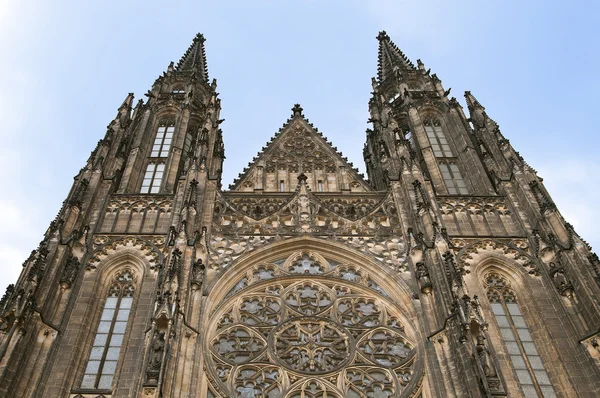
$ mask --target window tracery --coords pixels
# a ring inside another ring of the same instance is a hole
[[[123,342],[133,301],[135,274],[130,269],[124,269],[115,275],[109,287],[107,296],[94,340],[81,385],[81,389],[110,389],[115,374],[120,352]]]
[[[543,363],[521,311],[517,301],[517,297],[508,280],[503,276],[495,272],[491,272],[486,275],[485,284],[488,299],[515,372],[520,385],[526,397],[542,397],[551,398],[556,396]]]
[[[369,283],[375,284],[383,291],[366,271],[359,266],[331,261],[317,253],[303,251],[274,262],[258,264],[250,269],[239,279],[244,281],[240,289],[234,288],[212,316],[205,341],[211,353],[207,367],[214,383],[221,383],[217,389],[226,397],[314,398],[371,397],[384,398],[399,397],[407,390],[416,373],[417,347],[413,339],[406,333],[403,315],[380,293],[369,287]]]

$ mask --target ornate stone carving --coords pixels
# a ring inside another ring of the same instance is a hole
[[[252,198],[238,194],[226,194],[216,200],[212,229],[213,233],[221,235],[282,235],[291,236],[311,233],[316,236],[371,235],[398,235],[397,227],[399,223],[397,210],[391,197],[372,194],[365,195],[355,194],[338,197],[330,195],[322,198],[309,192],[306,185],[306,176],[299,175],[300,187],[294,196],[264,195]]]
[[[207,368],[211,379],[224,396],[239,397],[263,396],[268,397],[396,397],[404,392],[420,369],[415,369],[417,350],[415,345],[406,335],[402,316],[397,309],[367,285],[373,279],[357,265],[340,264],[324,259],[317,253],[298,252],[271,263],[259,264],[248,270],[243,278],[244,284],[226,299],[212,316],[215,318],[214,326],[206,332],[207,345],[211,352]],[[310,272],[313,265],[318,265],[318,272]]]
[[[223,236],[213,236],[209,245],[210,258],[211,260],[210,265],[216,269],[225,268],[247,251],[251,251],[268,243],[275,238],[272,236],[241,236],[237,239],[228,238]]]
[[[170,221],[173,203],[171,196],[159,195],[117,195],[111,196],[101,223],[101,227],[100,231],[103,233],[154,233],[158,234],[167,232],[167,224],[157,222],[160,220]]]
[[[258,334],[245,327],[239,326],[235,326],[221,332],[213,341],[212,345],[213,351],[222,359],[226,362],[233,365],[247,363],[258,357],[263,352],[267,345],[264,339]]]
[[[506,258],[514,261],[527,269],[530,274],[537,275],[539,272],[534,258],[527,253],[528,248],[523,249],[513,245],[513,240],[509,241],[493,240],[487,238],[482,240],[473,240],[469,241],[465,240],[452,241],[457,248],[461,248],[458,254],[458,264],[460,268],[467,272],[471,264],[475,264],[485,256],[496,255],[501,258]],[[516,240],[517,244],[522,240]]]
[[[191,286],[193,290],[201,290],[204,280],[205,269],[205,265],[203,263],[201,258],[192,263],[191,282]]]
[[[238,280],[227,296],[232,296],[256,283],[281,276],[305,275],[306,276],[317,275],[355,283],[368,288],[382,296],[387,297],[388,293],[365,271],[356,267],[330,261],[315,253],[302,251],[294,253],[285,259],[271,264],[261,264],[250,270]],[[295,292],[289,292],[285,299],[289,301],[291,306],[295,308],[298,313],[305,314],[310,312],[314,314],[321,310],[335,294],[318,282],[308,282]]]
[[[457,197],[453,196],[438,199],[438,204],[442,217],[442,221],[450,236],[461,235],[508,236],[521,236],[524,234],[512,213],[504,197]]]
[[[306,317],[292,319],[281,325],[273,332],[273,352],[279,362],[286,368],[305,374],[314,374],[329,373],[342,367],[350,358],[352,339],[348,333],[335,324],[324,318]]]
[[[424,262],[417,262],[416,265],[416,271],[417,279],[419,282],[420,288],[422,293],[427,294],[431,292],[433,286],[430,278],[428,269]]]
[[[77,257],[70,255],[66,261],[59,281],[62,288],[66,289],[70,288],[72,284],[76,277],[81,265]]]
[[[562,296],[571,297],[573,294],[573,286],[567,276],[566,276],[564,268],[559,265],[558,267],[555,263],[550,263],[550,275],[552,279],[554,284]]]
[[[165,332],[163,331],[156,330],[153,337],[150,351],[149,360],[146,373],[147,379],[148,384],[154,384],[158,383],[159,376],[161,367],[162,367],[163,357],[166,342],[165,341]]]
[[[161,255],[158,247],[164,245],[165,241],[165,236],[140,236],[140,237],[129,235],[125,236],[111,235],[96,235],[93,242],[93,251],[86,265],[86,270],[92,270],[96,268],[98,263],[109,256],[118,251],[129,248],[134,248],[144,255],[153,268],[159,264],[161,259]]]

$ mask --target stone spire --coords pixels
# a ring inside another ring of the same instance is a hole
[[[381,82],[393,75],[393,71],[398,69],[411,70],[415,70],[415,67],[402,51],[393,43],[388,35],[385,31],[381,31],[376,38],[379,40],[378,63],[378,80]]]
[[[472,112],[476,109],[485,110],[485,109],[474,96],[470,91],[465,91],[464,95],[466,100],[469,111]]]
[[[208,81],[208,73],[206,57],[204,44],[205,40],[204,36],[199,33],[194,38],[192,43],[175,67],[176,70],[182,72],[196,72],[204,81]]]

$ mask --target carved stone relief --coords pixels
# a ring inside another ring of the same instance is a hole
[[[172,198],[158,195],[147,196],[141,195],[113,195],[106,208],[102,221],[100,232],[105,233],[143,233],[158,234],[167,232],[171,215],[172,205]]]
[[[95,235],[93,243],[93,251],[86,265],[86,270],[92,270],[96,268],[99,263],[113,253],[125,248],[134,248],[138,249],[140,254],[143,254],[152,267],[156,267],[160,260],[160,254],[158,247],[163,246],[165,242],[165,236],[149,236],[139,237],[128,235],[129,236],[103,235]]]
[[[458,254],[458,266],[465,272],[469,272],[468,268],[472,265],[476,264],[486,256],[492,255],[496,255],[500,258],[506,258],[514,261],[524,267],[531,274],[540,274],[534,259],[529,253],[529,248],[525,239],[500,240],[496,239],[471,240],[461,239],[452,239],[452,242]]]
[[[442,219],[449,235],[472,235],[495,236],[509,236],[524,235],[520,227],[513,216],[504,198],[500,197],[446,197],[439,200],[438,204],[442,215]]]

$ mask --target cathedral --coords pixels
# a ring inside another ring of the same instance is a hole
[[[307,119],[300,104],[293,105],[290,116],[227,190],[221,183],[226,150],[216,80],[209,78],[203,36],[199,33],[177,64],[171,63],[141,101],[129,94],[76,178],[59,212],[28,259],[18,280],[9,286],[0,301],[0,397],[345,398],[600,397],[600,259],[563,218],[536,172],[518,153],[471,92],[464,93],[469,114],[420,60],[413,64],[383,31],[378,34],[378,70],[368,102],[370,117],[363,148],[367,178]]]

